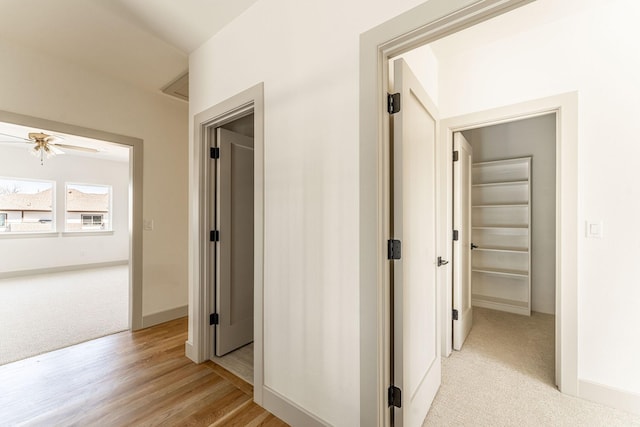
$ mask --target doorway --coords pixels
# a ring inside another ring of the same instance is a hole
[[[141,212],[142,194],[142,140],[7,112],[0,112],[4,171],[1,181],[11,194],[4,194],[2,208],[8,220],[0,230],[7,250],[0,269],[0,276],[3,280],[4,301],[11,305],[4,315],[14,314],[3,331],[9,334],[2,360],[9,361],[74,344],[126,329],[142,328]],[[29,139],[32,132],[48,139],[49,149],[57,155],[50,158],[42,151],[37,158],[30,155],[36,145]],[[46,327],[30,312],[44,314],[50,321]]]
[[[211,163],[212,216],[210,220],[215,226],[212,238],[211,263],[214,267],[214,273],[211,277],[215,310],[213,322],[214,343],[213,361],[253,385],[254,268],[254,114],[252,113],[210,130],[216,134],[210,138],[214,142]]]
[[[452,260],[453,278],[453,313],[452,318],[453,348],[460,351],[476,316],[472,312],[481,306],[479,317],[526,324],[533,330],[523,330],[533,337],[544,336],[546,353],[541,355],[547,366],[543,376],[555,383],[553,360],[555,356],[553,345],[556,288],[555,283],[556,259],[556,136],[557,118],[555,112],[486,126],[478,126],[454,132],[453,200],[454,232]],[[519,316],[501,316],[497,312],[514,313],[523,316],[532,316],[530,322]],[[499,336],[505,332],[494,332],[493,336]]]
[[[392,155],[390,149],[386,99],[382,98],[379,91],[390,94],[387,70],[389,59],[481,21],[522,5],[522,2],[507,2],[500,5],[490,2],[479,2],[475,11],[450,4],[445,14],[429,2],[364,34],[361,40],[361,137],[363,153],[360,161],[366,165],[362,170],[361,227],[361,249],[368,244],[378,248],[377,252],[363,249],[361,267],[361,297],[363,302],[378,301],[377,311],[363,310],[361,318],[363,325],[375,324],[371,328],[363,326],[363,349],[378,348],[377,366],[363,360],[361,378],[375,371],[380,384],[390,384],[391,372],[388,351],[390,347],[389,322],[389,283],[393,267],[387,265],[384,243],[392,235],[389,228],[392,199],[391,187],[387,184],[393,172],[390,166]],[[557,112],[559,127],[558,139],[557,244],[557,254],[563,261],[556,266],[556,276],[558,315],[556,338],[561,345],[556,347],[559,377],[558,384],[563,392],[576,395],[577,391],[576,353],[577,349],[576,319],[577,247],[576,243],[577,133],[577,99],[574,93],[526,102],[509,107],[502,107],[466,115],[464,125],[496,122],[539,113]],[[451,236],[452,228],[451,194],[452,144],[454,123],[462,124],[455,118],[440,122],[440,142],[436,151],[439,166],[437,203],[438,253],[445,257],[452,252]],[[447,333],[439,332],[443,340],[451,336],[451,301],[450,286],[451,270],[449,265],[438,271],[437,286],[441,300],[439,307],[443,328],[448,328]],[[387,407],[386,390],[379,388],[377,397],[371,394],[372,383],[362,380],[363,403],[377,401],[377,416],[380,424],[390,424]],[[374,295],[366,286],[366,281],[377,277],[378,287]],[[380,215],[372,221],[366,217],[367,210],[376,207]],[[366,143],[371,140],[379,142],[374,150],[367,150]],[[416,16],[429,16],[432,20],[417,22]],[[366,338],[373,331],[378,338],[375,342]],[[363,408],[362,420],[372,420],[365,413]],[[451,348],[443,343],[441,351]],[[379,126],[368,127],[371,122]],[[374,171],[369,173],[369,165]]]
[[[215,255],[212,232],[216,231],[214,182],[211,161],[212,149],[217,148],[216,129],[230,127],[226,131],[242,133],[251,125],[253,130],[253,352],[253,391],[254,401],[261,406],[265,404],[265,398],[273,403],[273,396],[269,389],[264,386],[263,373],[263,343],[264,331],[263,327],[264,273],[264,143],[263,108],[264,85],[260,83],[223,101],[196,115],[194,120],[195,150],[190,167],[193,173],[192,178],[198,190],[191,198],[191,215],[197,219],[195,228],[192,235],[191,259],[192,263],[190,282],[195,289],[196,299],[189,317],[189,332],[196,338],[186,343],[186,355],[192,360],[198,363],[215,359],[214,331],[215,327],[216,301],[213,283],[216,272],[212,260]],[[217,230],[221,240],[226,230]],[[251,119],[239,120],[252,115],[253,123],[249,123]]]

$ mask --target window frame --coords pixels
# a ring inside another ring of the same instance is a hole
[[[14,181],[30,183],[41,183],[48,184],[51,191],[51,210],[42,212],[50,212],[50,218],[41,218],[36,221],[27,221],[26,223],[51,223],[51,228],[47,230],[21,231],[0,231],[0,237],[5,238],[10,238],[24,236],[43,236],[54,235],[58,233],[57,224],[57,181],[46,179],[30,178],[10,176],[0,176],[0,181]],[[10,225],[10,216],[8,210],[4,209],[2,213],[6,216],[3,228],[7,229]],[[25,222],[21,220],[20,224],[24,224]],[[25,194],[34,194],[32,193],[22,193]],[[22,210],[24,216],[24,210]],[[32,211],[36,212],[40,211]]]
[[[63,234],[76,234],[99,233],[113,233],[113,185],[109,184],[70,182],[65,182],[64,213],[64,227]],[[108,197],[108,206],[106,212],[96,211],[68,211],[68,204],[69,206],[68,196],[70,189],[78,190],[78,187],[95,187],[106,188]],[[101,216],[101,225],[98,229],[91,226],[85,228],[84,217],[88,216]],[[79,214],[79,229],[69,229],[69,213],[75,213]],[[105,217],[107,218],[106,224]]]

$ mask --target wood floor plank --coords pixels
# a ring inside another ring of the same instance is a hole
[[[194,426],[225,425],[285,426],[287,425],[252,401],[253,387],[212,362],[196,365],[184,356],[184,343],[186,339],[187,319],[183,318],[137,332],[124,332],[6,365],[0,367],[0,425],[49,426]]]
[[[233,383],[237,387],[245,392],[248,396],[253,396],[253,386],[242,379],[233,374],[223,367],[213,362],[209,361],[204,364],[222,377]]]

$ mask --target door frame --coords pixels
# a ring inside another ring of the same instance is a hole
[[[38,128],[105,141],[117,145],[129,148],[130,152],[129,163],[129,183],[130,187],[129,202],[129,255],[128,264],[129,274],[128,278],[129,286],[128,326],[130,330],[138,330],[144,327],[142,311],[143,284],[142,261],[143,256],[142,245],[143,217],[142,213],[143,205],[143,139],[121,135],[113,133],[60,122],[6,111],[0,111],[0,121],[30,127]]]
[[[263,327],[264,251],[264,146],[263,83],[260,83],[196,115],[194,119],[194,143],[190,150],[191,187],[190,202],[190,226],[189,278],[193,299],[189,305],[189,340],[186,344],[186,356],[198,363],[210,360],[213,356],[213,326],[209,324],[209,313],[214,313],[212,279],[214,272],[210,262],[212,255],[209,238],[209,230],[216,228],[211,219],[212,199],[211,171],[209,149],[213,141],[215,128],[250,114],[254,113],[254,324],[254,401],[263,406],[264,378]]]
[[[453,164],[452,157],[454,133],[472,129],[521,120],[554,113],[556,117],[556,244],[555,293],[556,297],[555,344],[555,365],[556,383],[561,392],[577,396],[577,232],[578,228],[577,215],[578,101],[577,91],[552,96],[441,120],[440,144],[444,149],[445,156],[440,160],[445,165],[444,176],[448,203],[447,207],[445,230],[453,229],[452,219],[453,185],[452,178]],[[442,356],[449,356],[452,350],[452,314],[450,310],[444,310],[442,316]],[[452,300],[452,278],[449,277],[444,290],[441,303],[443,307],[450,307]],[[449,238],[446,243],[448,253],[453,254],[453,243]]]
[[[388,64],[390,58],[431,42],[527,4],[535,0],[430,0],[362,34],[360,38],[359,79],[359,214],[360,346],[360,425],[390,425],[386,391],[390,384],[390,294],[390,269],[386,254],[386,242],[390,237],[390,185],[389,121],[386,110],[389,85]],[[562,259],[563,277],[577,286],[577,228],[563,228],[563,240],[569,250]],[[563,348],[568,361],[574,362],[572,369],[564,370],[563,392],[577,395],[577,337],[574,333],[570,345]],[[562,188],[577,188],[577,159],[564,159],[569,163],[563,173]],[[439,211],[439,253],[446,253],[445,214]],[[563,214],[577,218],[577,195],[573,192],[567,201],[567,208]],[[577,312],[564,311],[568,318],[566,329],[575,332],[577,328]],[[445,286],[446,278],[451,275],[450,269],[442,269],[438,280],[439,286]],[[441,206],[446,206],[447,190],[441,187],[437,199]],[[562,302],[576,306],[576,295],[562,294]]]

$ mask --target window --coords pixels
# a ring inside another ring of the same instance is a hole
[[[104,215],[100,214],[90,215],[92,214],[81,214],[82,227],[83,229],[88,228],[100,228],[104,226],[104,222],[103,221]]]
[[[33,180],[18,178],[0,178],[0,225],[0,233],[48,232],[55,231],[54,212],[54,183],[49,181]]]
[[[111,210],[111,186],[91,184],[66,184],[66,210],[65,231],[77,232],[100,231],[107,231],[111,230],[111,224],[110,220]]]

